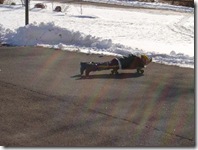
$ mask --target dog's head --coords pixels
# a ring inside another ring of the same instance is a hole
[[[146,55],[141,55],[141,60],[143,61],[144,65],[148,65],[151,61],[152,63],[152,58],[150,58]]]

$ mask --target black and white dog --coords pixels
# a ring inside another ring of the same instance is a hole
[[[106,62],[81,62],[80,65],[80,69],[81,77],[83,74],[85,70],[85,75],[88,76],[91,71],[96,71],[107,70],[112,69],[111,74],[118,74],[118,70],[121,69],[137,69],[137,73],[141,74],[145,73],[144,72],[143,68],[147,65],[152,61],[152,59],[145,55],[137,56],[133,55],[129,55],[128,57],[115,58],[110,61]]]

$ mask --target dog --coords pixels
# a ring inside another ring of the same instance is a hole
[[[107,70],[112,69],[111,74],[118,74],[118,70],[121,69],[137,69],[137,73],[139,74],[143,74],[144,72],[143,68],[151,62],[152,62],[152,58],[150,58],[146,55],[137,56],[132,54],[131,55],[118,58],[115,58],[110,61],[106,62],[81,62],[80,65],[80,72],[81,76],[85,73],[86,77],[88,77],[90,72],[95,71]]]

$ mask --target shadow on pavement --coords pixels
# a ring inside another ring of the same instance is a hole
[[[89,79],[120,79],[133,78],[137,78],[145,75],[142,74],[134,73],[121,73],[117,75],[106,74],[102,74],[90,75],[87,77],[83,75],[82,77],[80,74],[72,76],[70,77],[72,78],[76,78],[76,80]]]

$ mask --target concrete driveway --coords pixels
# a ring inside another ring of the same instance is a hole
[[[63,51],[36,47],[0,47],[0,121],[0,145],[7,146],[41,146],[90,147],[137,147],[167,147],[178,147],[182,146],[191,147],[195,146],[195,93],[194,69],[163,65],[152,63],[145,68],[145,72],[143,76],[138,76],[135,70],[120,70],[118,76],[109,76],[110,70],[90,73],[90,78],[81,78],[79,75],[80,72],[79,65],[81,61],[110,61],[113,57],[109,56],[89,55],[80,53]]]

